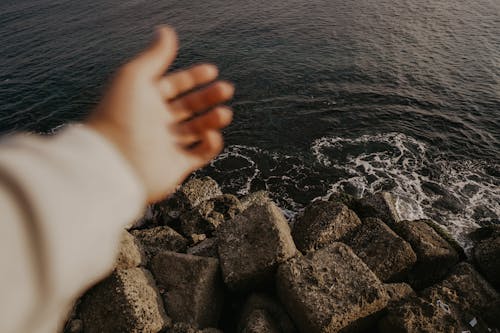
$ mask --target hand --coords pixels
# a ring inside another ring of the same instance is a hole
[[[165,76],[166,71],[176,57],[178,47],[176,33],[168,27],[162,27],[157,30],[156,39],[148,49],[120,69],[103,99],[87,121],[87,125],[95,129],[114,144],[131,164],[146,189],[149,203],[160,200],[170,193],[193,171],[203,166],[220,153],[223,147],[223,141],[220,130],[231,123],[233,113],[228,107],[217,106],[233,97],[234,89],[231,84],[219,81],[213,82],[219,74],[215,66],[206,64],[198,65],[186,70],[175,72]],[[207,84],[203,89],[197,89]]]

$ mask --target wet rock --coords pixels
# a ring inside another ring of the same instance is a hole
[[[225,221],[233,218],[242,211],[242,206],[238,198],[233,195],[226,194],[205,201],[201,203],[196,207],[191,210],[186,212],[180,216],[180,230],[182,234],[188,237],[193,234],[205,234],[209,237],[212,236],[219,226]]]
[[[187,253],[192,255],[204,257],[209,257],[218,258],[217,242],[217,238],[208,238],[191,247],[187,250]]]
[[[479,229],[475,232],[476,240],[472,253],[474,263],[477,268],[490,283],[498,290],[500,290],[500,226],[492,226]]]
[[[152,272],[157,282],[164,301],[166,313],[176,322],[181,322],[188,323],[201,328],[212,327],[217,324],[219,318],[222,305],[221,285],[219,266],[219,261],[213,258],[199,257],[186,254],[182,254],[171,252],[161,252],[153,258],[151,265]]]
[[[470,264],[464,263],[460,263],[453,271],[450,276],[440,283],[433,286],[422,291],[421,296],[432,304],[440,306],[453,317],[458,321],[462,323],[462,327],[466,328],[469,322],[474,319],[483,321],[490,325],[490,328],[500,328],[500,296],[486,280],[476,272]]]
[[[296,333],[297,329],[282,306],[274,299],[264,294],[252,294],[248,299],[244,306],[240,320],[238,331],[243,331],[246,326],[253,321],[250,317],[257,311],[263,312],[268,322],[272,322],[272,326],[279,330],[277,332],[286,333]]]
[[[132,231],[132,235],[140,242],[149,261],[157,254],[162,251],[185,252],[187,247],[188,241],[173,229],[167,226],[160,226],[149,229],[137,230]]]
[[[306,253],[319,249],[336,241],[338,241],[352,232],[362,223],[354,212],[344,205],[339,203],[324,201],[318,201],[309,205],[305,210],[302,216],[299,217],[295,224],[292,234],[294,240],[297,247],[301,252]]]
[[[272,283],[275,270],[280,263],[295,255],[296,251],[287,221],[278,207],[270,202],[263,205],[256,205],[252,206],[229,222],[222,225],[218,231],[218,251],[225,283],[233,290],[247,290],[253,287],[263,287]]]
[[[425,220],[420,220],[416,221],[409,221],[399,222],[395,231],[411,245],[417,256],[417,262],[409,272],[409,281],[413,288],[420,290],[437,282],[444,278],[450,270],[459,260],[459,256],[453,247],[441,237],[437,233]]]
[[[84,296],[79,306],[79,313],[86,333],[145,332],[155,333],[171,324],[170,320],[166,317],[156,285],[150,273],[142,268],[132,268],[132,269],[116,271],[109,277],[88,291]]]
[[[273,200],[270,197],[269,192],[265,191],[258,191],[247,195],[242,198],[241,199],[242,211],[246,210],[246,209],[255,204],[257,204],[261,205],[271,201]]]
[[[167,329],[167,333],[223,333],[223,332],[217,329],[213,328],[209,328],[203,329],[201,330],[194,326],[190,324],[186,323],[175,323],[173,327],[168,330]]]
[[[392,283],[390,284],[384,284],[384,286],[386,290],[389,297],[389,306],[397,303],[406,298],[411,297],[415,297],[416,295],[414,291],[411,287],[411,286],[406,283]]]
[[[293,258],[282,264],[278,270],[277,279],[277,285],[278,295],[300,331],[310,333],[347,331],[373,325],[374,315],[386,307],[388,300],[388,296],[383,285],[376,276],[352,251],[349,247],[341,243],[334,243],[324,248],[306,256]]]
[[[379,219],[373,218],[368,218],[363,221],[361,226],[353,237],[346,242],[358,257],[363,260],[372,271],[384,282],[402,280],[409,268],[413,266],[417,259],[416,255],[410,245]]]
[[[416,333],[421,332],[435,332],[458,333],[460,325],[458,321],[442,308],[426,301],[418,297],[411,297],[402,302],[397,303],[393,306],[389,306],[388,313],[378,324],[380,333],[403,333],[412,332]]]
[[[257,309],[249,313],[243,326],[241,333],[281,333],[276,324],[266,311]]]
[[[122,236],[119,252],[115,265],[116,269],[120,270],[137,267],[146,264],[146,257],[141,245],[129,232],[125,231]]]

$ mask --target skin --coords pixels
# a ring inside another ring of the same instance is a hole
[[[195,170],[203,166],[219,154],[223,147],[223,140],[220,131],[232,122],[232,111],[227,107],[219,105],[231,99],[235,90],[229,82],[217,81],[218,71],[216,65],[204,64],[165,75],[177,55],[178,41],[175,31],[168,27],[159,27],[156,32],[156,38],[149,48],[119,69],[103,99],[85,124],[94,129],[116,146],[128,161],[143,184],[147,194],[148,203],[159,201],[175,190],[176,186]]]

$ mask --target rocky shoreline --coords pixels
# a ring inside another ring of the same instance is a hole
[[[329,200],[312,202],[291,224],[265,192],[257,192],[241,198],[223,193],[213,179],[206,177],[188,181],[171,198],[150,208],[147,216],[125,232],[114,273],[85,293],[77,303],[65,328],[65,333],[124,332],[214,333],[219,332],[258,333],[381,332],[500,332],[500,226],[484,227],[471,234],[475,246],[469,259],[458,244],[438,225],[429,220],[400,221],[391,193],[382,192],[359,199],[340,193],[331,196]]]

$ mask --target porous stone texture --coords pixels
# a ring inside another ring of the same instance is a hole
[[[249,313],[247,317],[246,316],[246,321],[242,328],[241,333],[281,333],[277,326],[273,320],[265,310],[256,309]]]
[[[282,264],[278,270],[276,285],[279,297],[301,332],[315,333],[324,332],[345,332],[374,324],[370,321],[375,319],[373,315],[385,308],[388,301],[388,296],[383,285],[373,272],[357,257],[349,247],[341,243],[334,243],[324,248],[306,256],[293,258]]]
[[[488,324],[491,329],[496,328],[500,329],[500,296],[488,282],[474,270],[470,264],[462,263],[455,267],[451,275],[440,283],[433,286],[422,291],[421,296],[429,302],[433,304],[443,306],[448,313],[458,321],[462,323],[462,327],[465,329],[468,323],[474,319],[482,321]]]
[[[122,237],[120,245],[119,253],[115,265],[116,269],[120,270],[137,267],[146,264],[146,257],[141,245],[128,231],[124,231]]]
[[[373,218],[366,218],[356,233],[347,243],[358,257],[364,261],[367,265],[381,280],[385,282],[402,280],[409,268],[413,266],[417,259],[416,255],[409,244],[399,236],[383,222],[379,219]]]
[[[205,201],[201,203],[196,207],[191,210],[186,212],[180,216],[180,229],[183,235],[187,237],[193,234],[205,234],[208,236],[212,236],[219,226],[225,221],[233,218],[242,211],[242,206],[238,198],[230,194],[226,194]]]
[[[256,293],[251,295],[246,302],[241,315],[238,332],[240,332],[252,322],[251,315],[257,311],[263,312],[268,322],[272,322],[272,326],[282,333],[297,333],[297,329],[281,304],[271,297],[265,294]]]
[[[80,303],[78,311],[83,324],[83,328],[86,333],[146,332],[155,333],[166,327],[170,326],[171,322],[164,311],[157,287],[149,272],[141,268],[130,269],[117,271],[87,292]]]
[[[403,302],[399,302],[389,307],[387,315],[382,318],[379,323],[379,333],[422,333],[426,332],[455,333],[459,333],[460,323],[442,307],[428,302],[418,297],[410,297]]]
[[[247,195],[242,198],[241,199],[241,207],[243,211],[255,204],[260,204],[260,205],[273,201],[270,197],[269,192],[265,191],[258,191]]]
[[[298,249],[303,253],[307,253],[316,250],[341,239],[346,236],[362,223],[355,213],[342,204],[334,202],[322,201],[317,201],[309,205],[295,223],[292,233],[293,238]]]
[[[404,299],[409,297],[413,297],[417,296],[413,289],[412,290],[411,286],[406,283],[392,283],[388,284],[384,284],[384,286],[389,297],[389,306],[397,303]]]
[[[274,274],[277,267],[280,263],[295,255],[297,251],[293,242],[287,222],[280,209],[272,203],[269,202],[263,205],[254,205],[248,209],[220,227],[218,233],[218,249],[224,281],[230,289],[243,291],[251,288],[257,288],[272,284]]]
[[[171,328],[166,332],[169,333],[223,333],[223,332],[217,329],[213,328],[199,329],[196,327],[187,323],[175,323],[172,328]]]
[[[475,233],[475,244],[472,253],[474,263],[477,268],[490,283],[498,290],[500,290],[500,226],[490,226],[479,229]]]
[[[188,247],[187,253],[193,255],[205,257],[209,257],[218,258],[217,242],[217,238],[208,238],[189,248]]]
[[[219,318],[222,305],[222,289],[219,267],[219,260],[212,258],[200,257],[196,256],[165,251],[160,253],[154,257],[151,263],[152,272],[156,280],[163,298],[167,314],[176,322],[182,322],[190,324],[200,328],[211,327],[216,326]]]
[[[147,256],[149,261],[157,254],[162,251],[185,252],[187,247],[188,241],[173,229],[167,226],[154,227],[154,228],[139,230],[135,230],[130,233],[138,240]]]
[[[453,247],[441,237],[436,232],[425,220],[418,220],[416,221],[405,221],[401,222],[394,228],[397,233],[411,245],[417,256],[417,261],[409,273],[409,282],[413,288],[419,290],[429,286],[443,279],[454,265],[459,261],[459,256]]]

